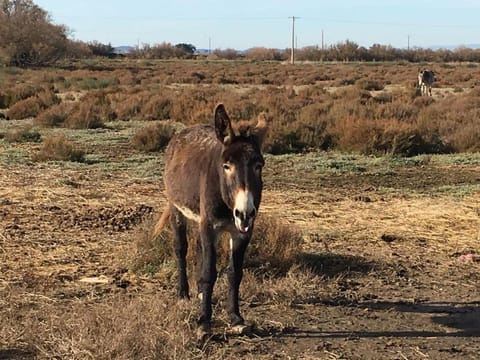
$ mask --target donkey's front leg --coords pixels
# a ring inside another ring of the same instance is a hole
[[[216,250],[215,246],[216,240],[216,235],[210,224],[200,224],[200,238],[202,255],[201,270],[198,287],[202,294],[201,298],[200,315],[198,320],[199,330],[199,336],[202,337],[210,333],[212,312],[212,294],[214,285],[217,277],[216,264]]]
[[[231,253],[228,272],[229,287],[228,296],[228,312],[230,317],[231,325],[234,326],[243,324],[244,320],[240,315],[239,306],[239,289],[243,274],[243,267],[244,255],[249,242],[250,241],[251,233],[246,235],[232,233],[230,243],[231,249]]]

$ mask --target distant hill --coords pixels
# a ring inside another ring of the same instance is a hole
[[[117,54],[126,54],[135,49],[135,47],[131,46],[117,46],[119,47],[114,47],[114,52]]]
[[[480,49],[480,44],[464,44],[462,45],[435,45],[428,47],[431,48],[433,50],[445,49],[450,50],[454,50],[460,48]]]

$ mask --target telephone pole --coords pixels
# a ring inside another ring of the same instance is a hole
[[[292,19],[292,32],[291,49],[291,64],[294,64],[295,58],[295,19],[299,17],[291,16],[293,17],[288,17]]]

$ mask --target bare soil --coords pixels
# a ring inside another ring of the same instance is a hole
[[[215,308],[215,336],[201,348],[193,347],[187,335],[165,358],[318,359],[478,359],[480,355],[480,163],[477,155],[469,155],[473,161],[457,164],[448,156],[419,159],[417,163],[395,163],[394,159],[384,160],[389,169],[377,169],[371,158],[351,158],[349,164],[365,163],[352,169],[338,169],[338,155],[321,153],[267,158],[266,183],[262,212],[280,219],[288,226],[297,227],[306,238],[297,263],[287,274],[266,277],[254,269],[248,269],[242,288],[242,308],[246,318],[255,323],[252,336],[225,335],[222,308],[224,277],[220,277],[216,290],[219,306]],[[134,152],[120,140],[116,146],[102,148],[104,160],[83,164],[61,163],[32,163],[28,157],[17,159],[4,155],[0,164],[0,346],[0,359],[67,358],[124,358],[121,346],[134,347],[133,343],[115,344],[115,337],[131,328],[135,343],[146,337],[150,340],[182,331],[180,325],[163,324],[156,314],[181,313],[188,327],[194,327],[196,304],[177,304],[175,298],[175,278],[173,270],[167,275],[134,273],[131,268],[136,255],[138,230],[150,215],[160,213],[164,204],[161,181],[161,154],[147,157]],[[140,301],[144,312],[160,323],[150,323],[124,304]],[[34,152],[35,145],[7,145],[1,151]],[[320,159],[329,162],[329,171],[313,165]],[[110,340],[117,352],[102,350]],[[151,354],[138,352],[135,358],[153,358]],[[96,328],[103,329],[100,337],[94,339]],[[88,320],[93,312],[96,320]]]

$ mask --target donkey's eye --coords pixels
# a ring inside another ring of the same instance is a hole
[[[232,170],[232,166],[230,164],[226,163],[224,163],[223,166],[224,171],[229,172]]]

